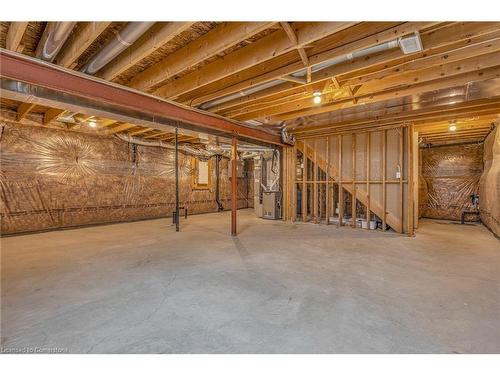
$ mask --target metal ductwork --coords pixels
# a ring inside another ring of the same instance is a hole
[[[52,27],[52,28],[49,32],[41,50],[39,57],[43,60],[47,61],[52,62],[69,36],[74,27],[77,22],[55,22],[53,27],[49,24],[47,27]]]
[[[113,40],[109,43],[86,64],[82,70],[82,72],[89,74],[94,74],[106,65],[119,54],[131,45],[151,27],[155,22],[129,22],[123,29],[118,32]]]

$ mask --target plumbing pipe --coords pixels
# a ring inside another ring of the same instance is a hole
[[[215,161],[216,163],[215,170],[216,168],[215,174],[216,172],[216,185],[215,198],[218,208],[218,212],[224,211],[224,207],[220,201],[220,168],[219,164],[222,157],[221,155],[215,155],[216,159]]]
[[[155,22],[129,22],[125,27],[116,34],[115,38],[94,56],[85,66],[82,70],[83,73],[94,74],[106,65],[119,54],[131,45],[151,27]]]
[[[48,33],[47,38],[44,43],[40,56],[41,59],[47,61],[52,62],[65,42],[69,36],[76,22],[55,22],[54,26]]]

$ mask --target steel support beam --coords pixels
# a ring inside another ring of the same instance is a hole
[[[282,145],[279,135],[246,126],[239,122],[170,101],[120,85],[110,82],[4,49],[0,49],[0,75],[2,81],[7,80],[32,85],[28,94],[35,98],[43,94],[52,96],[52,101],[56,96],[64,109],[64,103],[74,104],[76,100],[83,109],[87,109],[88,114],[94,116],[94,112],[104,113],[131,114],[141,119],[146,119],[151,123],[151,127],[164,130],[165,125],[176,125],[182,128],[221,136],[230,137],[233,133],[237,133],[240,140],[257,143]],[[7,90],[2,82],[2,96]]]
[[[237,139],[236,135],[233,135],[232,140],[232,161],[231,166],[232,168],[231,179],[231,235],[236,237],[237,233],[237,210],[238,206],[237,193]]]

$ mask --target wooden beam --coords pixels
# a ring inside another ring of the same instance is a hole
[[[124,131],[131,128],[135,127],[136,125],[126,123],[128,124],[122,124],[115,127],[109,130],[108,133],[110,135]]]
[[[378,125],[379,124],[396,124],[406,121],[410,121],[418,125],[419,130],[437,123],[440,125],[446,124],[453,116],[455,120],[465,121],[469,117],[474,115],[479,120],[487,121],[496,115],[496,110],[500,104],[500,96],[498,97],[491,97],[452,104],[445,104],[408,111],[406,105],[413,103],[408,103],[393,108],[391,113],[387,113],[386,108],[380,112],[374,111],[368,106],[364,112],[360,112],[360,118],[353,120],[341,121],[333,123],[329,120],[322,124],[303,126],[300,128],[292,128],[295,135],[306,133],[314,134],[312,132],[324,129],[337,128],[341,128],[345,126],[352,127],[357,125],[366,124]],[[486,114],[483,116],[477,116],[476,113],[486,111],[494,114]],[[413,104],[417,105],[418,101]]]
[[[336,43],[333,48],[326,51],[317,53],[308,57],[310,66],[319,64],[353,52],[379,44],[416,31],[422,28],[429,27],[433,23],[417,22],[409,22],[407,23],[399,24],[383,31],[374,33],[366,32],[366,37],[358,40],[354,39],[351,43]],[[282,76],[291,74],[301,70],[305,67],[301,61],[299,62],[292,62],[288,65],[266,71],[265,66],[262,66],[259,70],[259,75],[228,86],[214,86],[211,92],[197,97],[191,100],[193,106],[213,99],[219,97],[235,93],[250,87],[274,80]],[[198,72],[199,77],[195,79],[193,74],[193,80],[187,85],[187,76],[162,88],[162,94],[170,93],[170,97],[175,97],[184,92],[192,91],[194,86],[198,91],[199,89],[194,82],[203,82],[208,79],[201,77],[202,72]],[[219,74],[222,72],[226,72],[223,65],[217,68],[219,75],[208,83],[220,80],[228,74]],[[338,32],[344,34],[349,35],[349,30],[344,27]],[[368,25],[372,29],[377,29],[376,22]],[[260,59],[261,63],[265,60]],[[232,74],[237,72],[228,72]]]
[[[492,79],[500,78],[500,65],[484,69],[475,70],[441,79],[435,79],[430,81],[418,83],[404,88],[394,88],[390,90],[378,92],[365,93],[357,95],[359,103],[370,103],[410,95],[446,88],[461,86],[468,83],[476,81],[482,81]],[[269,112],[282,112],[274,118],[281,121],[328,112],[341,108],[346,108],[355,105],[351,101],[335,100],[331,103],[327,102],[323,105],[312,107],[310,101],[305,101],[284,107],[280,107],[270,111],[268,110],[237,117],[240,119],[257,118],[269,116]],[[299,107],[303,105],[304,109],[288,111],[293,105]]]
[[[22,47],[20,44],[29,22],[11,22],[7,33],[6,40],[6,48],[15,52],[19,52]]]
[[[308,178],[308,160],[306,150],[307,145],[307,141],[304,141],[303,158],[303,162],[302,185],[302,194],[301,198],[302,212],[302,221],[305,222],[307,221],[307,207],[308,193],[307,184],[306,182]]]
[[[384,79],[393,76],[398,76],[404,73],[414,72],[422,69],[434,67],[443,64],[449,64],[453,62],[458,62],[465,59],[469,59],[474,57],[496,52],[500,50],[500,37],[492,40],[488,40],[471,46],[454,50],[445,50],[434,55],[427,55],[421,58],[410,60],[398,65],[356,77],[350,78],[346,80],[340,77],[343,86],[348,85],[357,85],[372,81]]]
[[[297,45],[292,43],[284,31],[280,30],[260,39],[254,43],[229,54],[223,58],[215,61],[194,72],[188,74],[181,78],[162,87],[155,91],[157,95],[173,99],[185,93],[235,74],[249,68],[256,66],[274,58],[296,49]],[[304,46],[330,35],[354,25],[354,23],[346,22],[322,22],[318,23],[308,22],[298,23],[296,33],[298,41],[298,45]],[[294,72],[291,72],[278,75],[278,77]],[[301,62],[299,67],[304,68]]]
[[[366,133],[366,149],[365,162],[366,166],[365,177],[366,181],[367,200],[366,211],[367,229],[370,230],[371,212],[371,189],[370,185],[371,175],[371,132]]]
[[[34,103],[28,103],[22,102],[17,109],[17,121],[21,121],[22,119],[26,117],[26,115],[37,105]]]
[[[299,45],[299,42],[294,30],[292,28],[289,22],[280,22],[281,25],[283,29],[289,38],[291,42],[297,46],[297,49],[301,59],[306,68],[309,64],[308,58],[306,53],[303,47]]]
[[[330,225],[330,217],[331,213],[330,208],[331,195],[330,188],[331,187],[330,182],[330,162],[331,164],[330,157],[330,137],[326,137],[326,172],[325,170],[326,176],[326,188],[325,207],[326,225]]]
[[[185,70],[190,68],[209,58],[218,54],[229,48],[270,27],[274,23],[266,22],[224,22],[197,39],[175,52],[169,55],[164,59],[135,76],[130,82],[130,86],[140,90],[145,91],[178,74]]]
[[[154,129],[146,127],[147,128],[144,128],[127,133],[131,136],[134,136],[148,132],[154,130]]]
[[[74,68],[77,60],[97,38],[112,22],[82,22],[78,24],[78,32],[71,34],[65,44],[65,46],[60,52],[55,61],[59,65],[66,67]]]
[[[190,28],[195,22],[159,22],[152,27],[133,44],[97,73],[97,76],[107,80],[112,80],[140,61],[154,52],[170,41],[175,37]]]
[[[57,120],[57,119],[61,114],[65,112],[65,110],[53,108],[51,108],[47,110],[44,115],[43,124],[46,125],[50,124],[53,121]]]
[[[465,74],[470,73],[478,80],[484,80],[481,74],[477,75],[476,72],[489,68],[496,69],[500,69],[500,52],[494,52],[494,53],[462,60],[461,61],[420,70],[391,76],[384,79],[366,83],[359,88],[356,93],[356,100],[351,103],[351,105],[356,105],[358,101],[363,102],[374,101],[375,94],[391,92],[397,91],[402,92],[411,90],[415,93],[423,92],[419,85],[425,86],[426,83],[438,84],[444,82],[437,88],[445,88],[449,85],[453,85],[453,77],[457,77],[457,82],[463,82],[460,77],[470,77]],[[226,113],[229,117],[244,121],[247,120],[272,116],[294,112],[311,107],[315,112],[322,113],[319,109],[330,103],[340,100],[333,94],[323,95],[323,101],[321,106],[316,105],[311,99],[311,96],[299,98],[294,100],[288,100],[284,105],[268,107],[266,103],[264,107],[259,108],[251,107],[247,109],[243,108],[237,112]],[[347,96],[352,101],[353,96],[351,91],[347,90]],[[348,105],[342,105],[343,109]],[[395,96],[401,96],[400,93]]]
[[[312,74],[311,83],[329,80],[333,76],[354,72],[362,72],[368,68],[379,70],[416,59],[468,46],[497,37],[500,27],[498,23],[484,23],[471,22],[454,24],[434,32],[421,34],[425,50],[416,54],[404,55],[399,48],[357,58],[350,61],[322,69]],[[195,105],[242,90],[275,79],[280,76],[290,74],[303,68],[302,64],[295,63],[285,67],[281,67],[276,70],[263,73],[260,71],[259,75],[229,86],[214,88],[213,92],[193,99],[191,104]],[[248,99],[253,100],[258,98],[259,94],[254,94]],[[280,90],[276,87],[277,92],[291,88],[284,87]],[[408,32],[412,32],[409,28]]]

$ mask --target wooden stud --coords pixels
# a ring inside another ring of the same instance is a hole
[[[22,50],[21,41],[23,36],[25,32],[29,22],[11,22],[7,33],[6,40],[6,49],[11,50],[19,53],[21,48]]]
[[[330,208],[330,194],[331,196],[330,187],[330,152],[329,148],[330,142],[330,137],[326,137],[326,172],[325,170],[326,176],[326,198],[325,207],[326,225],[330,225],[330,217],[331,213]]]
[[[401,208],[400,219],[401,224],[400,229],[400,233],[404,233],[404,225],[403,227],[404,219],[404,196],[403,173],[404,168],[403,164],[404,142],[404,134],[405,128],[401,127],[398,132],[399,134],[399,145],[398,160],[400,175],[399,193],[400,210]]]
[[[46,125],[50,124],[52,121],[57,120],[58,117],[65,112],[65,110],[53,108],[51,108],[47,110],[44,115],[43,124]]]
[[[303,161],[302,184],[302,194],[301,198],[302,210],[302,221],[305,222],[307,221],[307,203],[308,197],[307,190],[307,186],[306,182],[308,177],[307,168],[308,163],[307,152],[307,141],[303,140]]]
[[[291,218],[294,223],[297,219],[297,193],[298,187],[296,183],[297,160],[297,144],[295,143],[292,150],[292,169],[291,174],[293,183],[292,198],[292,213]]]
[[[370,189],[371,171],[371,132],[366,133],[366,157],[365,161],[366,165],[366,174],[365,178],[366,180],[367,200],[366,211],[367,229],[370,230],[371,213],[370,208],[371,210],[371,193]]]
[[[317,185],[318,177],[318,169],[317,150],[318,144],[317,139],[314,139],[313,152],[313,177],[314,181],[312,185],[313,191],[313,206],[312,213],[313,219],[316,224],[319,222],[318,217],[318,183]]]
[[[28,103],[22,102],[17,109],[17,121],[20,121],[27,116],[27,114],[37,105],[34,103]]]

